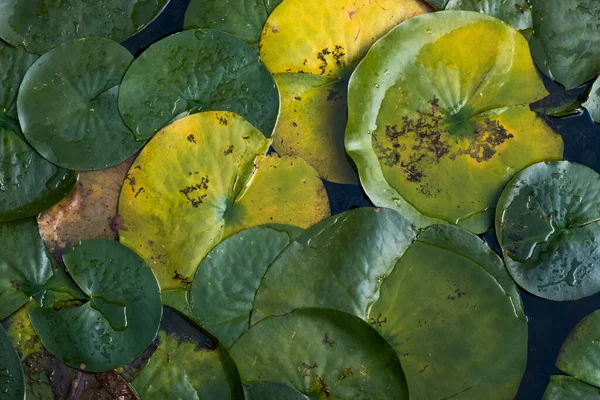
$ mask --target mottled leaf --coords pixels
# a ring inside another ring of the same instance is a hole
[[[560,375],[552,375],[550,378],[550,382],[545,391],[542,400],[596,400],[600,399],[600,388],[595,387],[570,376]]]
[[[502,20],[521,31],[532,29],[532,20],[531,7],[526,0],[450,0],[445,7],[446,10],[455,10],[474,11],[486,14]]]

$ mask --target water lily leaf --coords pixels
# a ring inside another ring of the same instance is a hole
[[[203,112],[181,119],[166,127],[150,141],[138,157],[130,170],[120,196],[119,213],[123,218],[123,224],[119,234],[121,242],[141,255],[153,269],[163,290],[188,288],[198,265],[215,245],[227,237],[246,228],[267,223],[283,223],[306,228],[329,216],[329,205],[324,187],[314,170],[299,158],[264,157],[270,143],[258,130],[236,114],[220,112]]]
[[[328,397],[340,399],[370,398],[385,399],[408,399],[406,381],[399,361],[390,345],[369,325],[357,317],[338,310],[313,308],[304,308],[283,316],[267,318],[255,325],[242,335],[232,348],[231,353],[238,367],[243,382],[247,383],[271,381],[282,383],[311,398],[321,398]]]
[[[579,164],[565,162],[538,163],[517,174],[504,190],[498,204],[496,219],[496,231],[505,256],[505,261],[509,271],[517,283],[526,290],[543,298],[560,301],[579,299],[600,291],[600,255],[596,242],[600,237],[600,226],[596,222],[600,220],[600,201],[597,196],[600,189],[600,177],[594,170]]]
[[[28,141],[44,158],[63,167],[78,170],[97,170],[118,164],[130,156],[142,146],[121,120],[117,104],[120,83],[133,57],[126,49],[117,43],[107,39],[92,37],[67,42],[55,48],[38,59],[27,72],[21,85],[17,101],[21,126]]]
[[[47,210],[37,217],[38,225],[41,236],[48,250],[57,260],[61,261],[64,254],[73,246],[82,240],[94,238],[117,240],[117,230],[122,227],[122,219],[117,214],[117,206],[120,191],[128,171],[134,159],[129,159],[113,167],[104,170],[80,172],[77,184],[72,192],[55,206]]]
[[[267,269],[292,240],[302,232],[300,228],[283,225],[264,225],[242,231],[226,239],[212,249],[198,267],[190,291],[190,302],[193,318],[201,323],[203,327],[213,334],[224,344],[229,347],[236,341],[239,336],[250,327],[250,316],[256,292]]]
[[[568,89],[574,88],[593,78],[600,69],[600,4],[595,0],[564,0],[559,2],[546,0],[531,0],[534,31],[533,36],[530,40],[531,50],[536,63],[545,74],[563,85]]]
[[[594,83],[591,89],[589,96],[587,100],[583,105],[588,111],[593,120],[598,124],[600,124],[600,77]]]
[[[159,343],[158,347],[145,366],[131,383],[140,397],[144,399],[155,399],[160,400],[168,398],[187,399],[244,399],[244,393],[237,369],[227,350],[215,340],[171,311],[165,308],[165,318],[175,323],[176,331],[167,327],[160,330],[158,337]]]
[[[34,217],[17,221],[0,223],[0,248],[9,250],[0,252],[0,320],[5,318],[20,308],[33,296],[39,297],[44,291],[44,286],[53,275],[52,264],[46,253],[43,243],[39,235]]]
[[[525,370],[527,358],[527,325],[518,293],[500,259],[475,236],[460,228],[444,225],[434,225],[423,232],[404,254],[389,277],[382,283],[379,298],[370,310],[369,321],[393,346],[400,358],[407,380],[411,399],[437,399],[457,397],[468,399],[503,399],[514,398]],[[473,247],[474,242],[481,242]]]
[[[267,137],[271,137],[279,111],[279,97],[274,79],[250,47],[240,39],[223,32],[211,30],[189,30],[172,35],[154,44],[134,61],[124,78],[119,99],[119,108],[125,122],[140,140],[148,139],[163,127],[176,118],[201,111],[231,111],[239,114],[255,126]]]
[[[277,382],[255,382],[245,386],[246,400],[278,400],[282,399],[291,400],[309,400],[309,398],[288,386]]]
[[[101,0],[90,2],[83,0],[74,0],[67,2],[48,2],[44,0],[33,0],[25,2],[18,0],[7,0],[0,3],[0,37],[13,45],[22,45],[30,52],[36,54],[43,54],[58,45],[72,39],[93,36],[105,37],[120,42],[137,32],[150,22],[163,8],[168,0]]]
[[[531,8],[526,0],[450,0],[445,7],[446,10],[455,10],[474,11],[486,14],[502,20],[521,31],[532,29],[532,17]]]
[[[439,10],[443,10],[446,6],[449,1],[450,0],[426,0],[426,2],[430,4]]]
[[[89,301],[83,304],[67,304],[50,309],[36,309],[30,313],[31,323],[46,349],[60,360],[72,367],[93,372],[108,371],[135,359],[156,337],[162,314],[159,287],[152,272],[138,255],[116,242],[100,239],[89,239],[77,245],[62,258],[74,281],[88,297]]]
[[[2,326],[0,326],[0,393],[3,397],[13,399],[25,399],[25,384],[23,371],[19,357],[12,345],[6,332]]]
[[[267,271],[257,292],[252,313],[252,324],[270,315],[282,315],[300,307],[329,307],[344,310],[365,319],[371,306],[378,298],[381,281],[387,277],[397,261],[408,247],[416,235],[409,221],[394,210],[369,208],[365,207],[346,212],[332,217],[312,227],[299,236],[277,259]]]
[[[375,205],[397,209],[421,227],[437,223],[457,224],[475,233],[484,233],[493,224],[493,208],[502,189],[514,173],[535,162],[562,159],[563,139],[529,108],[529,103],[544,97],[547,93],[531,59],[526,41],[520,33],[497,19],[479,13],[462,11],[445,11],[416,17],[401,24],[375,44],[352,76],[349,87],[349,120],[346,132],[346,150],[355,162],[365,191]]]
[[[3,67],[0,73],[0,118],[7,117],[17,120],[18,119],[16,103],[17,95],[20,84],[25,74],[30,67],[36,60],[38,56],[28,53],[21,47],[13,47],[1,41],[0,42],[0,60]]]
[[[544,393],[542,400],[571,400],[576,399],[595,400],[600,399],[600,388],[588,384],[570,376],[560,375],[554,375],[550,377],[550,382]]]

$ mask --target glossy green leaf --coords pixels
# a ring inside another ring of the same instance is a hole
[[[162,313],[160,298],[160,290],[152,272],[138,255],[116,242],[99,239],[91,239],[80,243],[62,258],[74,281],[88,297],[87,303],[57,305],[54,309],[36,309],[29,315],[33,326],[47,350],[59,359],[72,367],[94,372],[106,371],[122,365],[134,359],[153,341],[157,333]]]
[[[44,290],[44,286],[53,275],[51,259],[47,256],[42,240],[39,235],[36,222],[34,218],[0,224],[0,273],[0,320],[5,318],[17,310],[27,302],[33,295],[39,300]]]
[[[57,1],[33,0],[26,1],[16,0],[7,0],[0,3],[0,37],[13,45],[22,45],[29,51],[36,54],[43,54],[58,45],[72,39],[93,36],[105,37],[120,42],[132,35],[151,21],[163,8],[168,0],[96,0],[92,2],[84,0]]]
[[[306,228],[329,216],[330,212],[328,199],[322,182],[311,167],[300,159],[291,157],[279,158],[275,155],[264,156],[271,142],[238,114],[219,112],[202,112],[176,121],[159,132],[144,148],[130,170],[120,195],[119,210],[123,222],[119,232],[120,241],[140,254],[155,273],[163,290],[188,289],[200,263],[212,248],[224,239],[246,228],[268,223],[293,225]]]
[[[232,345],[242,333],[250,327],[250,316],[256,293],[267,269],[286,247],[303,231],[299,228],[280,225],[264,225],[242,231],[226,239],[210,251],[198,267],[190,291],[190,302],[193,316],[206,329],[228,347]]]
[[[1,41],[0,42],[0,61],[2,65],[0,72],[0,119],[8,117],[16,121],[18,117],[16,103],[18,90],[21,82],[25,74],[30,67],[36,60],[38,56],[28,53],[21,47],[13,47]]]
[[[169,326],[160,330],[158,347],[139,374],[130,382],[142,400],[185,399],[185,400],[216,399],[222,400],[231,399],[244,399],[243,389],[237,369],[227,350],[213,338],[206,336],[203,332],[170,311],[165,309],[165,318],[170,320],[173,326]]]
[[[189,5],[185,13],[184,26],[185,29],[193,29],[197,28],[212,29],[226,32],[243,40],[257,53],[259,49],[259,42],[261,33],[268,16],[272,11],[282,0],[192,0]]]
[[[533,64],[526,41],[518,31],[499,20],[480,13],[461,11],[445,11],[415,17],[401,24],[374,45],[354,73],[349,84],[349,119],[346,131],[346,150],[357,165],[363,187],[375,206],[395,208],[414,221],[418,228],[441,222],[459,225],[475,233],[484,233],[493,224],[493,209],[502,189],[515,172],[535,162],[562,159],[563,139],[529,108],[528,104],[545,96],[547,92]]]
[[[504,190],[498,204],[496,219],[496,231],[504,252],[506,265],[516,282],[527,291],[544,298],[558,301],[579,299],[600,291],[600,254],[596,243],[600,237],[600,200],[598,196],[600,189],[600,176],[593,170],[582,165],[567,162],[537,163],[517,174]]]
[[[380,296],[369,312],[369,321],[388,341],[399,355],[407,380],[411,399],[449,399],[455,397],[463,399],[511,399],[515,397],[527,363],[527,325],[519,295],[500,258],[477,237],[460,228],[444,225],[434,225],[423,231],[399,261],[391,274],[381,285]]]
[[[406,382],[399,360],[390,345],[371,327],[359,318],[338,310],[313,308],[298,309],[287,315],[267,318],[255,325],[239,338],[230,351],[238,367],[242,380],[246,383],[269,381],[282,383],[311,398],[360,399],[368,398],[387,399],[408,399]]]
[[[287,385],[275,382],[255,382],[245,386],[245,394],[247,400],[279,400],[283,399],[290,400],[308,400],[310,399]]]
[[[600,3],[596,0],[530,0],[532,10],[534,33],[530,41],[533,56],[537,64],[544,73],[569,89],[574,88],[593,78],[600,69]]]
[[[450,0],[445,7],[446,10],[455,10],[474,11],[486,14],[502,20],[519,30],[528,30],[532,28],[532,19],[531,8],[526,0]]]
[[[133,57],[125,48],[111,40],[92,37],[67,42],[55,48],[38,59],[28,71],[20,87],[17,103],[21,125],[28,141],[44,158],[60,166],[77,170],[92,170],[101,169],[118,164],[128,158],[142,146],[120,118],[117,103],[120,83]]]
[[[394,210],[369,208],[359,208],[332,217],[312,227],[299,236],[277,259],[267,271],[257,292],[252,313],[252,324],[270,315],[282,315],[300,307],[329,307],[344,310],[365,319],[372,304],[377,300],[381,283],[390,273],[397,261],[415,238],[416,234],[408,220]]]
[[[154,44],[134,61],[124,78],[119,98],[119,108],[125,122],[140,140],[148,139],[170,122],[183,116],[203,111],[231,111],[239,114],[255,126],[267,137],[271,137],[279,111],[279,96],[273,77],[248,45],[241,40],[226,33],[212,30],[189,30],[168,37]]]
[[[544,393],[542,400],[596,400],[600,399],[600,388],[588,384],[570,376],[560,375],[554,375],[550,377],[550,382]]]
[[[6,332],[2,326],[0,326],[0,397],[13,400],[25,399],[25,384],[23,371],[19,357],[12,345]]]
[[[592,119],[598,124],[600,124],[600,77],[594,83],[591,89],[589,96],[587,100],[583,105],[588,111]],[[600,71],[600,65],[599,68]]]
[[[448,2],[450,0],[426,0],[426,2],[430,4],[439,10],[443,10]]]

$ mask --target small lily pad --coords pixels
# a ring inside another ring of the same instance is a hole
[[[125,122],[139,140],[148,139],[173,120],[187,115],[203,111],[231,111],[239,114],[255,126],[267,137],[271,137],[279,111],[279,97],[274,79],[251,48],[240,39],[223,32],[212,30],[189,30],[172,35],[154,44],[135,60],[125,75],[119,97],[119,108]]]
[[[245,388],[246,400],[279,400],[283,399],[290,400],[309,400],[309,398],[288,386],[287,385],[275,382],[255,382],[244,386]]]
[[[0,394],[4,397],[17,400],[20,399],[25,399],[25,386],[24,375],[20,359],[12,345],[6,332],[2,326],[0,326]]]
[[[91,2],[84,0],[72,0],[68,2],[50,2],[43,0],[33,0],[24,2],[19,0],[5,0],[0,5],[0,37],[13,45],[23,45],[30,52],[37,54],[43,54],[58,45],[72,39],[90,36],[98,36],[108,38],[120,42],[137,32],[150,22],[163,8],[168,0],[98,0]]]
[[[600,77],[594,83],[591,89],[589,96],[587,100],[583,105],[588,111],[592,119],[598,124],[600,124]]]
[[[308,229],[293,242],[287,248],[268,269],[257,292],[252,313],[252,324],[270,315],[281,315],[302,307],[330,307],[349,312],[365,319],[372,304],[377,300],[381,283],[390,273],[397,261],[415,238],[416,234],[408,220],[394,210],[369,208],[365,207],[346,212],[332,217]]]
[[[236,341],[239,336],[250,327],[250,315],[254,302],[255,295],[266,271],[272,263],[289,244],[296,237],[303,231],[298,227],[282,225],[263,225],[242,231],[224,240],[212,249],[198,267],[190,291],[190,302],[193,318],[201,323],[203,327],[213,334],[224,344],[229,347]]]
[[[242,335],[232,348],[231,353],[238,367],[243,382],[248,383],[270,381],[282,383],[311,398],[323,398],[328,397],[340,399],[373,398],[382,399],[409,399],[405,379],[399,360],[390,345],[371,327],[359,318],[341,311],[330,309],[307,308],[298,310],[283,316],[266,318]]]
[[[267,223],[288,224],[306,228],[329,216],[329,202],[322,182],[310,166],[298,158],[265,156],[271,142],[237,114],[222,112],[205,112],[188,116],[167,126],[150,141],[135,161],[126,179],[119,201],[119,210],[123,223],[119,233],[121,242],[142,256],[155,273],[163,290],[188,288],[199,264],[213,247],[224,239],[246,228]]]
[[[532,27],[532,15],[530,6],[526,0],[450,0],[445,7],[446,10],[455,10],[474,11],[486,14],[502,20],[521,31],[530,30]]]
[[[600,253],[596,243],[600,237],[600,183],[600,175],[591,169],[582,165],[568,162],[538,163],[517,174],[505,189],[498,203],[496,218],[496,231],[505,256],[505,261],[509,271],[517,283],[527,291],[544,298],[559,301],[580,299],[600,291]]]
[[[88,301],[84,303],[66,304],[59,304],[52,309],[35,309],[30,314],[31,322],[43,345],[52,354],[69,366],[92,372],[101,372],[111,370],[135,359],[156,337],[162,314],[159,287],[152,272],[138,255],[116,242],[100,239],[90,239],[80,243],[62,258],[72,278],[88,297]]]
[[[572,400],[576,399],[585,400],[596,400],[600,399],[600,388],[588,384],[570,376],[560,375],[554,375],[550,377],[550,382],[544,393],[542,400]]]
[[[544,97],[547,93],[532,61],[526,39],[517,31],[500,20],[480,13],[451,10],[417,16],[399,25],[374,45],[353,74],[349,86],[349,119],[346,131],[346,150],[357,166],[363,187],[375,206],[395,208],[414,221],[418,228],[440,222],[456,224],[476,233],[486,232],[493,222],[493,209],[503,187],[517,171],[536,162],[562,159],[563,141],[540,117],[529,109],[529,103]]]

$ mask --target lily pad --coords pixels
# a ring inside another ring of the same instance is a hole
[[[329,216],[329,204],[325,190],[315,171],[302,160],[288,157],[264,156],[271,142],[237,114],[222,112],[203,112],[181,119],[166,127],[147,144],[131,168],[120,196],[119,213],[124,219],[119,235],[121,242],[142,256],[155,273],[163,290],[188,288],[199,264],[213,247],[224,239],[246,228],[267,223],[288,224],[306,228]]]
[[[533,64],[526,41],[520,33],[500,20],[479,13],[453,10],[418,16],[402,23],[374,45],[354,73],[349,84],[349,118],[346,134],[346,150],[357,165],[363,187],[375,206],[395,208],[414,221],[418,228],[437,223],[457,224],[475,233],[485,233],[493,221],[493,209],[503,187],[517,171],[536,162],[562,159],[563,140],[536,114],[530,110],[528,104],[545,96],[547,92]]]
[[[570,376],[560,375],[554,375],[550,377],[550,382],[544,393],[542,400],[571,400],[575,399],[588,400],[596,400],[600,399],[600,388],[588,384]]]
[[[165,308],[165,318],[175,322],[176,330],[163,328],[159,331],[158,338],[159,342],[158,347],[139,374],[132,380],[131,384],[142,399],[155,399],[160,400],[169,398],[184,399],[244,399],[244,393],[237,369],[227,350],[215,340],[171,311]]]
[[[68,2],[50,2],[43,0],[33,0],[25,2],[18,0],[5,0],[0,5],[0,37],[13,45],[22,45],[30,52],[36,54],[43,54],[58,45],[72,39],[93,36],[105,37],[120,42],[137,32],[150,22],[163,8],[168,0],[99,0],[91,2],[84,0],[72,0]]]
[[[390,345],[371,327],[359,318],[338,310],[313,308],[298,309],[287,315],[267,318],[255,325],[240,337],[231,350],[233,358],[237,364],[242,380],[246,383],[269,381],[282,383],[311,398],[322,398],[329,397],[339,399],[374,398],[381,399],[408,399],[406,382],[399,360]]]
[[[516,289],[498,256],[477,237],[457,227],[434,225],[423,231],[400,260],[391,274],[382,284],[380,296],[369,312],[369,323],[377,329],[395,349],[400,358],[407,380],[411,399],[435,399],[458,397],[466,399],[506,399],[515,397],[526,366],[527,356],[527,325],[520,298]]]
[[[27,71],[33,63],[37,60],[38,56],[28,53],[21,47],[14,47],[0,41],[0,60],[3,67],[0,73],[0,119],[10,118],[16,121],[18,119],[16,102],[18,90],[21,82]]]
[[[264,225],[242,231],[226,239],[210,251],[198,267],[190,291],[190,302],[193,318],[201,323],[203,327],[213,334],[226,346],[231,346],[250,325],[250,315],[254,302],[255,295],[268,268],[287,246],[303,231],[298,227],[280,225]]]
[[[2,326],[0,326],[0,394],[4,397],[17,400],[18,399],[25,399],[25,384],[23,371],[19,357],[12,345],[6,332]]]
[[[559,301],[580,299],[600,291],[600,254],[596,243],[600,237],[600,201],[598,197],[600,190],[600,177],[594,170],[579,164],[565,162],[538,163],[517,174],[504,190],[498,204],[496,219],[496,231],[505,256],[505,261],[509,271],[517,283],[527,291],[544,298]]]
[[[202,111],[231,111],[239,114],[255,126],[267,137],[271,137],[279,111],[279,97],[274,79],[251,48],[240,39],[223,32],[211,30],[189,30],[172,35],[154,44],[133,62],[124,78],[119,98],[119,108],[125,122],[140,141],[150,138],[163,127],[177,118]]]
[[[544,0],[531,0],[534,34],[530,41],[532,52],[536,63],[545,74],[563,85],[568,89],[574,88],[593,78],[600,69],[600,4],[595,0],[564,0],[560,1]]]
[[[446,10],[455,10],[474,11],[486,14],[502,20],[521,31],[532,29],[532,15],[530,6],[526,0],[450,0],[445,7]]]
[[[583,105],[588,111],[592,119],[598,124],[600,124],[600,77],[594,83],[591,89],[589,96],[587,100]]]
[[[134,136],[120,118],[117,103],[120,82],[134,57],[124,47],[108,39],[91,37],[68,42],[55,48],[38,59],[27,72],[20,87],[17,102],[22,129],[28,141],[43,157],[57,165],[76,170],[97,170],[118,164],[136,152],[144,144],[136,141]]]
[[[252,324],[270,315],[281,315],[302,307],[329,307],[344,310],[367,320],[368,311],[379,296],[379,288],[382,282],[390,273],[397,261],[415,238],[416,234],[408,220],[394,210],[387,209],[359,208],[332,217],[312,227],[299,236],[276,260],[267,271],[257,292],[252,313]]]
[[[80,172],[77,184],[72,192],[60,202],[37,217],[40,234],[48,250],[55,259],[60,261],[65,253],[73,246],[82,240],[94,238],[117,240],[118,229],[122,228],[121,218],[117,213],[117,206],[120,191],[128,171],[133,162],[133,157],[115,166],[99,171],[92,171]]]
[[[246,400],[278,400],[282,399],[291,400],[309,400],[309,398],[288,386],[277,382],[255,382],[245,386]]]
[[[69,366],[92,372],[108,371],[135,359],[156,337],[162,314],[160,298],[160,289],[152,272],[138,255],[116,242],[100,239],[91,239],[80,243],[62,258],[73,279],[90,300],[83,304],[70,304],[58,305],[52,309],[36,309],[30,313],[30,319],[35,331],[48,351]]]

